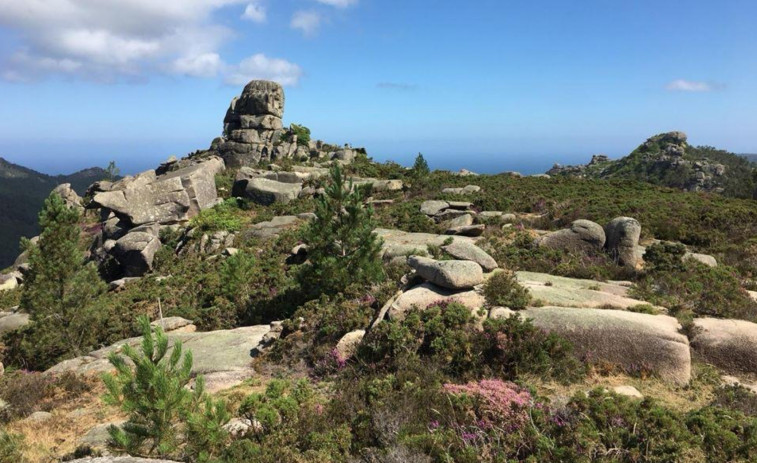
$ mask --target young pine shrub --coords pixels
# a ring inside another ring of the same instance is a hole
[[[361,189],[353,187],[352,181],[348,182],[339,165],[335,165],[330,172],[330,180],[316,207],[316,217],[305,232],[305,240],[308,244],[308,256],[310,264],[303,267],[301,278],[302,287],[308,289],[313,295],[339,293],[354,284],[369,284],[382,280],[384,276],[380,258],[381,241],[373,232],[376,226],[373,217],[373,210],[363,204],[364,195]]]
[[[191,378],[192,358],[191,351],[183,354],[181,342],[176,340],[168,357],[168,338],[159,326],[153,335],[149,321],[145,316],[138,319],[144,336],[139,351],[127,344],[122,349],[126,358],[113,352],[108,359],[116,370],[116,375],[106,374],[104,380],[107,390],[105,397],[106,403],[120,406],[123,411],[129,414],[127,422],[121,427],[112,426],[109,430],[112,448],[134,455],[161,456],[175,455],[181,445],[181,437],[186,436],[190,453],[202,461],[209,459],[218,451],[226,437],[222,427],[228,419],[224,404],[213,401],[205,396],[203,378],[197,378],[194,393],[187,388]],[[127,363],[126,357],[134,364],[134,369]]]

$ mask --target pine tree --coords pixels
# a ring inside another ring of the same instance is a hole
[[[305,267],[303,275],[303,287],[315,294],[340,292],[355,283],[362,284],[375,282],[383,278],[383,269],[380,259],[381,242],[373,231],[376,225],[372,215],[372,208],[363,204],[364,194],[360,188],[355,188],[351,181],[348,182],[340,166],[336,165],[330,170],[330,180],[316,207],[316,218],[311,223],[307,231],[305,240],[308,245],[308,258],[311,264]]]
[[[105,285],[99,277],[96,268],[91,264],[85,265],[83,252],[79,248],[80,241],[79,214],[77,210],[66,205],[61,197],[53,193],[46,200],[39,217],[41,232],[37,245],[26,242],[25,246],[29,253],[29,268],[19,306],[31,315],[32,323],[25,333],[21,345],[27,356],[24,360],[32,368],[44,368],[64,357],[79,355],[94,346],[97,333],[92,330],[93,319],[99,315],[92,304],[105,289]]]
[[[192,359],[191,351],[182,355],[182,345],[179,341],[174,344],[170,357],[168,357],[168,338],[160,327],[156,327],[154,335],[147,317],[140,317],[139,322],[143,335],[140,351],[126,344],[121,351],[126,358],[114,352],[109,356],[109,360],[116,370],[116,375],[106,374],[104,380],[107,390],[105,398],[106,403],[120,406],[123,411],[129,413],[128,421],[121,427],[112,426],[109,430],[113,447],[135,455],[154,455],[165,456],[174,453],[179,445],[176,425],[186,416],[194,396],[187,387],[191,377]],[[126,357],[134,363],[134,369],[127,363]]]
[[[418,153],[416,158],[412,169],[412,173],[414,177],[419,178],[426,176],[430,173],[430,169],[428,164],[422,154],[423,153]]]
[[[115,375],[107,374],[103,377],[107,390],[104,400],[109,404],[116,405],[129,414],[127,422],[120,427],[110,426],[111,448],[134,455],[178,456],[180,448],[189,460],[202,462],[212,461],[228,443],[228,433],[223,427],[230,419],[226,402],[221,399],[214,399],[205,393],[203,376],[196,377],[193,392],[187,387],[190,381],[193,359],[191,351],[184,353],[181,341],[174,342],[169,356],[169,340],[160,327],[155,327],[154,333],[147,317],[139,317],[138,321],[143,335],[139,351],[128,344],[122,348],[122,355],[114,352],[108,358],[116,371]]]

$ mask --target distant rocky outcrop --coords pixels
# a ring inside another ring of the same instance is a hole
[[[627,156],[617,160],[611,160],[605,155],[595,155],[587,165],[564,166],[557,164],[546,173],[552,176],[567,176],[598,179],[623,179],[634,180],[691,191],[700,191],[720,193],[733,197],[750,198],[757,197],[757,181],[754,173],[755,167],[744,157],[707,146],[695,147],[687,143],[687,134],[678,131],[654,135]]]

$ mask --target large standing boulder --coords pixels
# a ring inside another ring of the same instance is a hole
[[[276,202],[285,204],[297,198],[302,189],[302,185],[295,183],[286,183],[264,178],[253,178],[251,179],[243,179],[235,182],[233,192],[235,196],[239,196],[247,198],[261,205],[270,205]]]
[[[587,252],[601,250],[605,244],[605,232],[600,225],[588,220],[577,220],[572,223],[570,228],[553,232],[538,238],[536,242],[539,246],[570,251]]]
[[[681,385],[688,383],[691,376],[691,360],[688,339],[678,332],[680,325],[675,318],[662,315],[652,315],[616,310],[565,308],[561,307],[540,307],[527,309],[523,312],[526,317],[532,320],[535,326],[557,334],[571,341],[578,355],[585,356],[591,360],[606,362],[617,365],[628,371],[648,370],[657,374],[664,380]]]
[[[441,287],[454,290],[469,289],[483,282],[483,272],[480,265],[471,261],[437,261],[433,259],[423,257],[413,256],[408,259],[408,265],[416,270],[416,273],[424,279]]]
[[[0,292],[3,291],[10,290],[14,289],[18,287],[18,281],[16,277],[12,275],[4,274],[0,274]]]
[[[116,257],[126,277],[136,277],[141,276],[152,270],[155,253],[160,249],[161,243],[156,233],[150,230],[144,229],[137,229],[119,239],[112,250],[112,254]]]
[[[457,260],[471,261],[480,265],[485,271],[489,272],[499,267],[498,266],[497,262],[486,252],[474,244],[463,241],[457,241],[445,246],[442,249]]]
[[[639,255],[636,251],[638,245],[641,232],[641,225],[636,219],[628,217],[618,217],[609,222],[605,228],[606,242],[605,246],[612,257],[616,259],[621,265],[633,268],[635,268],[640,264],[640,259]]]
[[[706,361],[729,373],[736,374],[740,373],[757,374],[757,324],[741,320],[706,318],[694,319],[694,324],[698,329],[692,341],[692,347],[695,353],[700,356]]]

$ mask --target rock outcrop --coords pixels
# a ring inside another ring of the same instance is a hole
[[[341,148],[318,141],[300,139],[297,131],[292,128],[284,128],[282,119],[285,107],[285,94],[282,86],[274,82],[254,79],[245,86],[240,96],[233,98],[224,118],[224,136],[214,139],[209,150],[221,156],[229,167],[252,166],[264,161],[286,158],[320,158],[348,163],[353,161],[359,150],[346,146]]]
[[[692,349],[706,361],[727,372],[734,374],[742,373],[757,374],[757,324],[748,321],[738,320],[707,318],[694,319],[694,325],[698,329],[692,341]]]
[[[268,324],[234,329],[205,332],[183,332],[179,330],[168,333],[169,343],[180,339],[185,350],[193,353],[192,375],[202,374],[205,378],[207,390],[213,392],[231,387],[255,375],[251,363],[254,353],[259,351],[263,345],[264,337],[272,330]],[[92,352],[87,355],[64,361],[47,370],[45,374],[57,374],[69,371],[81,374],[94,374],[110,371],[112,367],[108,360],[110,353],[119,351],[124,344],[136,346],[142,338],[131,338]]]

